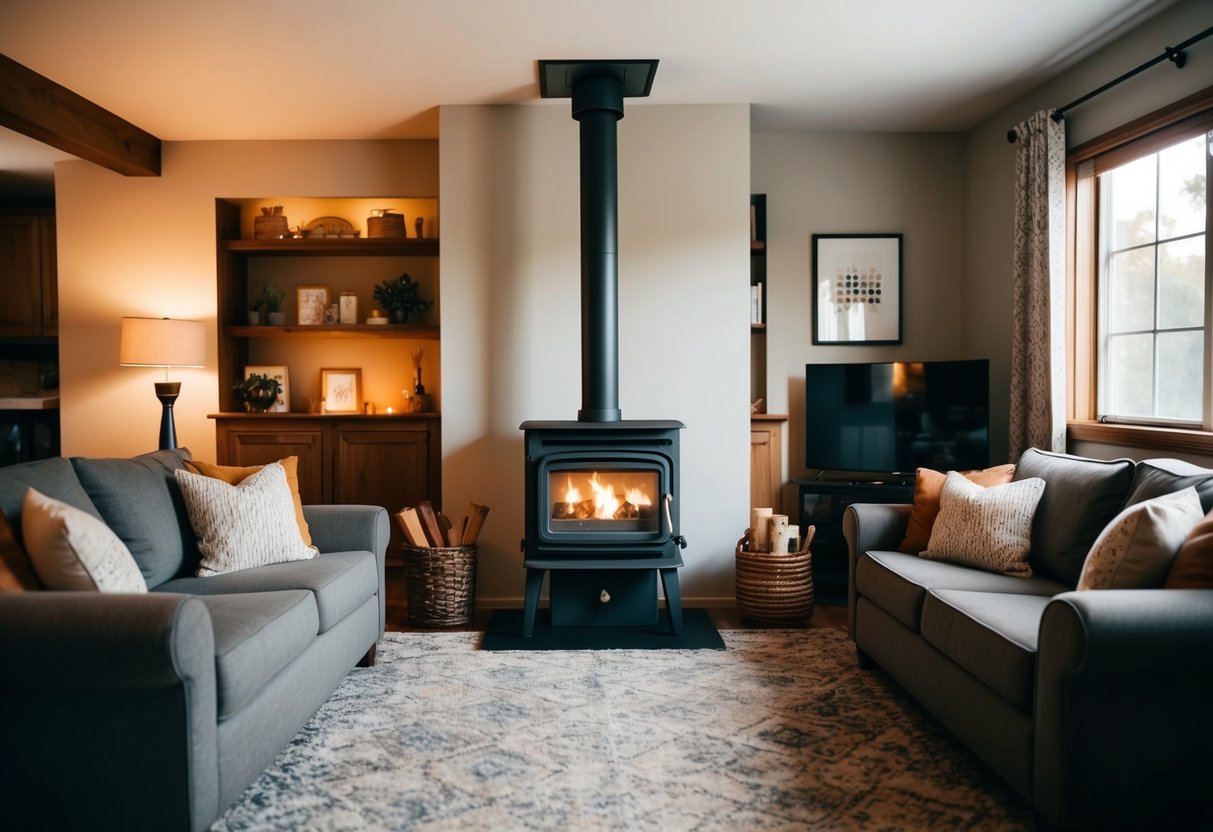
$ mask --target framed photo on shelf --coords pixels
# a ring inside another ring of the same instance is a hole
[[[361,368],[323,368],[321,372],[321,395],[326,413],[362,413],[361,384]]]
[[[813,234],[812,239],[812,344],[852,345],[902,344],[902,234]]]
[[[298,324],[302,326],[309,325],[321,325],[325,323],[325,314],[328,307],[329,288],[325,286],[308,285],[297,287]]]
[[[289,370],[287,366],[279,365],[245,365],[244,370],[244,379],[248,378],[254,374],[267,376],[275,379],[281,384],[282,390],[276,402],[271,406],[267,412],[290,412]]]

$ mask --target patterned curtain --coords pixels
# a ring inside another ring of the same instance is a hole
[[[1017,140],[1011,381],[1010,398],[1010,449],[1012,462],[1028,447],[1064,452],[1066,424],[1064,215],[1065,142],[1063,122],[1052,120],[1049,111],[1038,112],[1016,127]]]

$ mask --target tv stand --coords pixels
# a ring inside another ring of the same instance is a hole
[[[909,504],[913,502],[914,480],[912,476],[906,481],[898,481],[897,475],[889,475],[888,479],[869,480],[831,479],[800,479],[795,481],[798,489],[798,523],[802,530],[808,525],[816,526],[816,534],[811,545],[814,592],[818,602],[827,605],[845,606],[847,602],[848,564],[847,546],[843,531],[843,514],[848,506],[855,503],[894,503]]]

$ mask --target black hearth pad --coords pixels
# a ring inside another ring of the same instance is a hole
[[[684,608],[682,632],[676,636],[670,634],[666,609],[659,610],[658,624],[651,626],[577,627],[551,627],[550,609],[537,610],[534,633],[531,638],[522,638],[522,609],[500,609],[492,611],[480,649],[497,651],[544,650],[666,649],[725,649],[725,644],[706,610],[701,608]]]

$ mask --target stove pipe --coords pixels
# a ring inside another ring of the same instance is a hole
[[[613,422],[621,420],[618,398],[618,257],[617,122],[624,115],[621,81],[613,75],[597,74],[579,78],[572,86],[572,117],[580,123],[580,183],[582,406],[578,413],[578,422]]]

